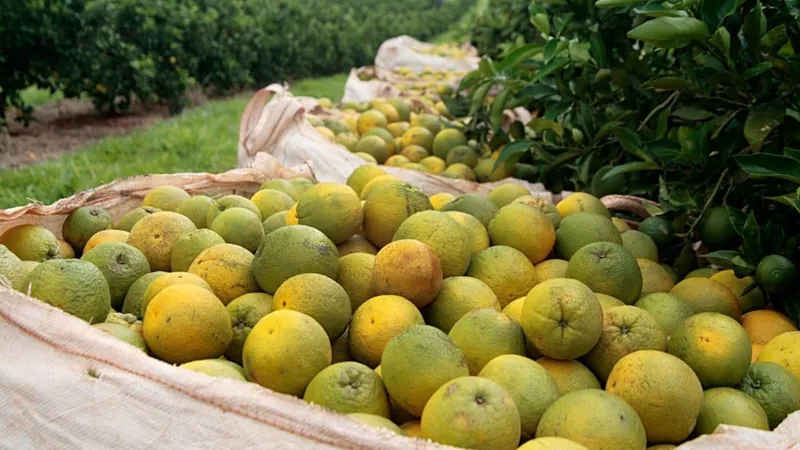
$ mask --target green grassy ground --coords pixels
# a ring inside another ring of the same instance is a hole
[[[91,188],[122,177],[145,174],[185,172],[221,172],[235,167],[238,138],[239,121],[248,99],[236,98],[228,100],[211,102],[203,107],[188,111],[178,116],[123,137],[113,137],[37,165],[16,169],[0,170],[0,209],[21,205],[32,199],[48,204],[81,190]],[[292,93],[301,96],[328,97],[337,102],[342,96],[346,75],[333,76],[300,81],[292,86]]]

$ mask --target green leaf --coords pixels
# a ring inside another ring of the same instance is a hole
[[[622,7],[636,5],[639,0],[597,0],[594,5],[598,8],[607,8]]]
[[[674,9],[663,4],[655,3],[649,4],[634,8],[635,13],[644,15],[650,17],[684,17],[688,16],[688,12],[678,9]]]
[[[748,80],[757,76],[766,71],[770,70],[775,65],[769,61],[764,61],[753,67],[749,69],[742,74],[742,78],[745,80]]]
[[[487,77],[491,77],[497,74],[491,60],[485,57],[479,61],[478,71],[482,76]]]
[[[749,113],[744,126],[744,135],[750,146],[755,152],[760,152],[764,141],[767,137],[775,128],[781,124],[785,115],[785,107],[779,103],[763,103],[756,106]]]
[[[622,174],[633,172],[652,170],[659,170],[660,166],[656,163],[652,161],[637,161],[616,166],[605,174],[603,177],[604,180],[617,175]]]
[[[711,39],[712,44],[718,48],[727,58],[730,54],[730,34],[728,30],[723,27],[719,27]]]
[[[537,30],[546,35],[550,35],[550,25],[548,15],[543,12],[534,14],[531,18],[531,22]]]
[[[743,239],[743,249],[745,258],[748,262],[757,263],[761,257],[761,246],[760,229],[755,218],[755,214],[751,211],[747,218],[740,234]]]
[[[530,82],[531,83],[535,82],[545,77],[558,70],[570,62],[568,61],[570,60],[561,58],[562,59],[555,59],[546,64],[544,67],[537,71],[531,79]]]
[[[498,156],[497,160],[495,164],[495,169],[499,167],[507,161],[511,157],[515,155],[527,152],[530,148],[532,146],[533,142],[529,140],[517,140],[507,145],[503,148]]]
[[[742,170],[751,175],[777,178],[800,183],[800,160],[781,155],[763,153],[751,155],[737,155],[734,158]]]
[[[644,146],[641,136],[636,131],[623,127],[615,127],[610,131],[616,136],[623,148],[628,152],[635,155],[641,159],[647,161],[653,161],[643,150]]]
[[[785,196],[769,197],[766,199],[778,202],[791,207],[795,209],[800,214],[800,199],[795,195],[783,195]]]
[[[702,18],[710,30],[714,30],[718,28],[727,17],[734,13],[734,12],[741,4],[742,0],[705,0],[700,11]]]
[[[675,259],[672,265],[678,274],[685,275],[697,266],[697,258],[691,242],[686,242],[682,247],[678,255]]]
[[[597,64],[598,67],[606,67],[606,46],[601,34],[597,32],[593,32],[590,37],[590,54]]]
[[[544,46],[543,56],[545,63],[549,62],[556,56],[558,49],[560,40],[556,39],[552,39]]]
[[[754,52],[758,52],[760,46],[761,38],[766,31],[766,17],[760,0],[758,0],[745,18],[742,28],[743,35],[748,45]]]
[[[785,230],[771,219],[764,228],[761,241],[762,249],[763,254],[776,254],[780,252],[785,238]]]
[[[510,90],[504,88],[497,96],[491,106],[490,115],[490,123],[495,131],[499,130],[503,123],[503,113],[505,109],[506,99],[510,93]]]
[[[663,77],[649,80],[643,84],[646,87],[658,90],[692,92],[692,85],[687,81],[679,77],[673,76]]]
[[[709,36],[708,27],[704,22],[690,17],[659,17],[642,24],[627,33],[627,38],[639,40],[649,43],[657,47],[668,48],[680,47],[693,40],[705,39]]]
[[[558,94],[557,90],[545,84],[536,84],[532,85],[529,85],[520,90],[517,95],[521,97],[531,97],[535,99],[540,99],[554,95]]]
[[[555,121],[545,118],[535,118],[528,123],[528,125],[533,131],[540,132],[549,130],[555,132],[559,137],[563,137],[564,130],[562,125]]]
[[[542,46],[538,44],[533,43],[531,44],[527,44],[516,49],[507,55],[497,66],[498,71],[504,71],[510,68],[516,67],[517,64],[530,58],[537,54],[542,52]]]
[[[593,138],[593,143],[596,143],[613,132],[614,129],[622,125],[622,122],[618,121],[610,121],[602,125],[596,134]]]
[[[682,107],[674,111],[672,114],[674,116],[684,120],[695,121],[700,121],[715,117],[714,114],[701,108],[697,107],[689,106],[685,106],[687,107]]]
[[[722,250],[709,253],[701,256],[708,260],[712,264],[726,269],[730,269],[734,266],[732,260],[739,255],[737,251],[729,250]]]
[[[800,149],[796,149],[789,147],[785,147],[783,152],[785,157],[786,156],[797,160],[800,160]]]
[[[711,139],[716,139],[726,126],[735,116],[740,110],[730,110],[725,114],[716,118],[715,123],[715,131],[711,134]]]
[[[471,105],[470,110],[468,116],[474,116],[481,107],[489,91],[494,83],[492,80],[489,80],[480,85],[474,90],[471,101]]]

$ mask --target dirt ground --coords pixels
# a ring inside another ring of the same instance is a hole
[[[75,99],[65,99],[37,107],[34,111],[34,119],[27,128],[21,123],[9,120],[9,131],[0,133],[0,169],[18,167],[38,163],[58,155],[92,143],[104,137],[124,135],[135,129],[144,127],[170,116],[164,106],[135,104],[129,112],[119,114],[97,113],[90,101]],[[207,99],[198,93],[190,96],[193,107],[207,103]]]

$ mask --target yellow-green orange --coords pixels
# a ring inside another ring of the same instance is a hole
[[[604,313],[603,324],[603,331],[599,340],[589,353],[584,356],[583,361],[601,380],[606,380],[613,368],[624,356],[640,350],[653,350],[662,352],[666,349],[667,337],[654,317],[648,312],[634,306],[622,306],[609,309]]]
[[[588,353],[600,338],[603,328],[603,316],[599,301],[592,291],[581,282],[570,279],[552,279],[535,286],[528,294],[523,307],[522,318],[522,327],[526,336],[543,355],[556,359],[575,359]]]
[[[379,111],[373,109],[365,112],[359,115],[357,121],[357,130],[359,134],[363,134],[368,130],[375,127],[384,128],[388,125],[388,121],[385,115]]]
[[[230,379],[240,381],[247,381],[243,369],[237,364],[220,359],[205,359],[188,362],[180,365],[179,367],[208,375],[212,377]]]
[[[634,256],[618,244],[607,242],[596,242],[582,247],[570,258],[567,271],[567,277],[575,279],[583,283],[593,291],[606,294],[616,298],[627,304],[632,304],[639,299],[643,284],[642,273]]]
[[[411,126],[418,126],[427,128],[431,133],[435,135],[439,134],[442,130],[442,126],[439,117],[433,114],[421,114],[411,119]]]
[[[541,262],[549,255],[553,248],[556,238],[556,233],[550,221],[541,211],[523,204],[513,204],[501,208],[490,222],[488,226],[489,234],[493,245],[505,245],[521,251],[534,264]]]
[[[237,208],[242,208],[251,211],[258,216],[259,220],[263,220],[261,213],[256,205],[251,200],[239,195],[227,195],[218,199],[209,207],[206,218],[206,226],[211,227],[214,221],[218,215],[228,209]]]
[[[685,441],[694,428],[703,398],[703,389],[699,380],[690,367],[679,359],[662,351],[650,350],[642,350],[630,354],[621,359],[613,368],[606,384],[606,391],[618,396],[630,404],[638,414],[644,425],[649,443],[679,444]]]
[[[357,235],[346,242],[338,245],[337,248],[341,257],[356,253],[364,253],[374,255],[378,253],[378,249],[362,236]]]
[[[557,278],[566,278],[566,274],[568,265],[567,261],[559,259],[548,259],[535,265],[537,284],[547,280]]]
[[[358,233],[362,223],[362,211],[361,200],[354,190],[346,185],[337,183],[328,182],[318,184],[312,187],[301,196],[297,203],[296,214],[299,224],[313,227],[321,231],[332,241],[336,244],[345,242]]]
[[[149,304],[155,297],[159,293],[168,287],[179,284],[190,284],[207,290],[213,293],[213,291],[206,281],[197,275],[186,272],[171,272],[159,277],[150,282],[144,293],[144,296],[141,302],[141,316],[144,317]]]
[[[411,216],[404,221],[397,230],[393,238],[394,241],[412,239],[422,242],[435,251],[440,261],[444,277],[460,276],[465,273],[470,262],[471,254],[467,239],[467,233],[461,225],[444,213],[436,211],[421,211]]]
[[[745,290],[749,289],[755,282],[754,278],[749,276],[742,278],[737,277],[733,270],[725,270],[712,275],[710,279],[718,282],[728,287],[738,300],[742,314],[745,314],[751,311],[763,309],[765,302],[764,293],[760,287],[756,287],[744,294]]]
[[[520,450],[588,450],[586,447],[572,440],[558,437],[541,437],[526,442],[517,449]]]
[[[368,300],[355,311],[350,326],[349,349],[354,359],[371,367],[379,366],[385,348],[389,341],[406,329],[414,325],[421,325],[425,323],[422,316],[414,304],[402,297],[394,295],[381,295]]]
[[[494,217],[498,210],[494,203],[485,197],[474,193],[472,194],[465,194],[457,197],[443,207],[442,211],[458,211],[473,215],[479,220],[484,227],[488,228],[490,222]]]
[[[434,174],[438,174],[444,171],[446,167],[446,162],[442,159],[438,157],[434,156],[429,156],[422,159],[419,163],[430,173]]]
[[[667,336],[671,336],[685,320],[695,314],[696,310],[687,302],[681,298],[675,295],[667,293],[654,293],[644,296],[634,304],[637,307],[645,310],[653,315]]]
[[[440,174],[440,176],[448,178],[465,179],[463,180],[476,181],[476,175],[472,168],[465,164],[461,163],[456,163],[449,166],[445,171]]]
[[[798,377],[800,377],[800,331],[794,331],[781,334],[769,341],[764,347],[759,355],[758,362],[774,362],[784,367],[789,370]]]
[[[722,386],[735,386],[742,378],[750,365],[752,348],[747,333],[739,323],[727,316],[717,313],[706,312],[697,314],[685,320],[670,338],[667,349],[669,353],[678,357],[688,364],[697,375],[705,389]]]
[[[410,124],[407,122],[401,121],[399,122],[390,123],[387,125],[387,129],[394,138],[399,138],[410,128]]]
[[[645,450],[647,443],[646,431],[643,424],[636,412],[626,401],[617,396],[601,390],[589,389],[571,392],[556,400],[541,418],[536,434],[536,438],[550,436],[567,438],[583,445],[590,449],[629,449]]]
[[[470,374],[477,375],[489,361],[500,355],[517,355],[524,356],[526,352],[526,343],[524,334],[521,327],[508,316],[492,308],[484,308],[467,313],[454,324],[448,335],[453,342],[464,352]]]
[[[403,156],[409,161],[405,162],[417,163],[421,161],[429,156],[429,152],[423,147],[419,145],[410,145],[403,148],[401,152],[401,156]]]
[[[274,293],[283,282],[296,275],[303,273],[319,273],[330,278],[336,278],[339,267],[339,255],[335,244],[320,231],[314,228],[302,225],[295,225],[277,229],[265,236],[258,250],[252,263],[252,271],[260,287],[267,293]]]
[[[524,204],[538,209],[545,214],[552,224],[555,229],[559,228],[561,221],[561,217],[555,205],[544,198],[533,195],[524,195],[513,200],[511,203],[515,204],[518,203]]]
[[[709,267],[696,269],[688,273],[684,276],[684,280],[686,279],[698,277],[709,278],[721,270],[715,268]]]
[[[251,200],[258,209],[261,215],[261,217],[265,219],[278,212],[283,211],[288,211],[294,203],[294,199],[286,193],[272,189],[266,189],[256,192],[251,198]]]
[[[405,182],[397,182],[378,187],[369,195],[364,206],[363,235],[378,247],[383,247],[390,243],[403,222],[409,217],[418,212],[432,209],[429,199],[421,190]],[[377,181],[379,177],[372,181]]]
[[[282,227],[287,226],[287,218],[289,214],[289,211],[279,211],[265,219],[262,223],[262,228],[265,235],[277,229]]]
[[[146,206],[141,206],[131,210],[121,217],[115,226],[116,229],[129,232],[135,224],[137,222],[142,218],[150,214],[161,211],[160,209]],[[203,222],[204,224],[207,207],[202,210],[203,216]]]
[[[165,272],[151,272],[138,278],[130,287],[125,297],[121,311],[124,314],[131,314],[135,316],[140,320],[143,317],[141,305],[145,297],[146,291],[150,284],[157,278],[167,273]]]
[[[620,306],[625,306],[625,303],[614,297],[610,296],[606,294],[599,293],[595,293],[601,305],[601,308],[604,314],[612,308]]]
[[[432,205],[434,210],[440,211],[444,205],[455,198],[455,196],[451,194],[447,193],[440,193],[434,195],[430,197],[430,201]]]
[[[161,186],[151,190],[147,193],[142,201],[142,206],[148,206],[157,208],[163,211],[170,211],[174,212],[178,210],[184,201],[188,200],[191,196],[182,189],[174,186]]]
[[[353,312],[372,296],[373,291],[372,284],[372,273],[375,261],[375,255],[367,253],[354,253],[349,255],[341,256],[339,262],[339,271],[336,281],[343,287],[349,298]]]
[[[84,253],[88,252],[92,249],[103,243],[111,242],[126,243],[131,233],[121,230],[109,229],[107,230],[103,230],[96,233],[88,240],[84,248]]]
[[[351,317],[352,309],[348,296],[344,289],[332,279],[324,275],[313,273],[306,273],[294,276],[286,280],[275,292],[272,306],[273,310],[289,309],[301,312],[316,320],[325,330],[331,340],[338,338],[348,326]]]
[[[50,260],[43,262],[33,269],[28,276],[28,287],[29,295],[90,323],[95,323],[104,321],[111,307],[110,295],[108,284],[102,272],[89,261],[74,260]]]
[[[242,363],[242,350],[248,336],[259,320],[272,311],[272,296],[264,293],[248,293],[231,301],[226,307],[231,319],[232,327],[232,340],[225,352],[225,357],[230,360],[240,364]]]
[[[641,232],[634,230],[630,230],[622,233],[621,235],[623,247],[630,252],[638,259],[646,259],[658,263],[659,259],[658,254],[658,249],[655,243],[651,237]]]
[[[513,301],[504,307],[501,312],[510,318],[518,325],[522,328],[522,311],[526,297],[522,297]],[[526,338],[526,355],[531,359],[539,358],[541,355],[529,339]]]
[[[3,251],[5,258],[0,257],[0,260],[6,259],[0,263],[0,266],[8,264],[13,264],[13,268],[6,266],[4,270],[1,266],[0,269],[0,275],[6,276],[11,283],[11,287],[19,292],[27,294],[29,282],[29,274],[41,263],[36,261],[22,261],[18,259],[14,261],[7,257],[10,256],[15,256],[3,247]]]
[[[525,357],[514,355],[501,355],[488,362],[477,376],[489,379],[497,383],[511,395],[517,407],[521,421],[521,433],[523,440],[534,436],[541,417],[550,405],[561,396],[558,386],[546,369],[537,363]]]
[[[237,245],[246,249],[251,252],[254,252],[260,244],[264,234],[260,217],[251,211],[243,208],[236,207],[227,209],[218,214],[211,224],[210,229],[219,235],[226,243]]]
[[[562,394],[585,389],[601,389],[601,385],[595,375],[585,366],[577,360],[557,360],[545,357],[537,358],[536,362],[546,369],[553,378],[558,386],[559,390]]]
[[[627,231],[631,230],[630,226],[622,219],[616,217],[612,217],[611,219],[613,223],[620,233],[623,233]]]
[[[793,374],[787,369],[777,364],[769,362],[756,362],[750,366],[747,372],[737,388],[752,397],[761,405],[768,417],[770,429],[773,429],[785,420],[788,415],[800,409],[800,378]]]
[[[391,243],[380,250],[376,256],[373,273],[373,289],[376,294],[389,294],[402,296],[421,308],[431,303],[438,293],[441,285],[443,275],[441,264],[435,251],[420,241],[412,240],[399,240]]]
[[[308,385],[303,398],[306,402],[313,403],[343,414],[356,413],[372,414],[388,418],[390,417],[390,410],[389,399],[385,391],[381,378],[370,368],[357,362],[340,362],[332,365],[324,369],[315,376]]]
[[[456,322],[469,312],[484,308],[490,308],[500,312],[501,306],[494,292],[483,282],[475,278],[459,276],[444,279],[438,294],[434,300],[423,311],[426,323],[448,333]]]
[[[205,228],[209,225],[207,222],[208,210],[216,203],[213,199],[207,196],[199,195],[200,196],[195,196],[183,202],[176,212],[185,216],[191,220],[195,224],[197,228]],[[158,211],[153,211],[149,213],[157,212]]]
[[[258,291],[258,285],[251,269],[254,263],[254,258],[252,254],[243,248],[232,244],[217,244],[201,252],[189,268],[189,273],[196,275],[206,281],[218,298],[226,305],[235,299],[245,294]]]
[[[513,170],[509,171],[503,163],[498,167],[495,168],[496,161],[492,159],[480,159],[474,168],[474,174],[478,181],[482,183],[485,182],[493,182],[498,181],[513,175]]]
[[[622,241],[620,233],[608,218],[596,213],[577,213],[564,218],[561,222],[556,233],[556,252],[561,259],[569,260],[579,249],[589,244],[599,242],[609,242],[621,245]]]
[[[430,398],[440,387],[452,379],[467,376],[469,372],[463,352],[441,331],[433,327],[422,325],[415,325],[406,329],[389,342],[384,350],[381,360],[381,371],[384,383],[390,396],[401,408],[418,417],[422,415],[423,409]]]
[[[692,305],[699,312],[714,312],[726,315],[738,321],[741,317],[741,309],[737,297],[731,290],[721,283],[708,278],[696,277],[683,280],[674,287],[670,292],[675,295],[682,298]]]
[[[448,154],[451,149],[458,146],[464,146],[467,144],[467,140],[464,134],[460,130],[453,128],[448,128],[437,133],[433,141],[432,147],[434,155],[440,158],[444,159],[448,157]]]
[[[372,414],[360,413],[351,413],[346,416],[362,424],[372,428],[376,428],[388,430],[399,435],[405,435],[404,431],[392,421],[382,416]]]
[[[659,264],[648,259],[642,259],[640,258],[636,260],[642,275],[642,289],[640,294],[640,298],[652,293],[660,292],[663,293],[669,293],[674,287],[674,283],[669,273]]]
[[[174,364],[180,364],[191,361],[219,357],[224,353],[232,339],[232,331],[230,317],[225,307],[213,293],[193,285],[179,284],[168,287],[157,294],[148,305],[143,322],[143,335],[151,354],[164,361]]]
[[[120,242],[109,242],[100,245],[83,254],[81,259],[92,263],[102,272],[108,283],[111,299],[111,306],[116,310],[120,310],[126,295],[132,284],[140,277],[150,272],[150,267],[144,254],[134,247]]]
[[[225,240],[215,232],[209,229],[201,229],[186,234],[182,236],[176,241],[171,257],[171,267],[173,271],[188,271],[191,265],[197,257],[205,250],[216,245],[225,243]]]
[[[463,227],[467,234],[467,243],[471,253],[473,255],[483,250],[487,249],[490,245],[489,233],[477,218],[469,214],[457,211],[448,211],[444,213],[457,222]]]
[[[475,151],[468,146],[464,145],[460,145],[451,148],[448,152],[446,158],[446,162],[449,167],[455,164],[463,164],[471,168],[476,166],[478,162],[478,156]]]
[[[438,443],[463,448],[493,450],[514,450],[519,443],[521,425],[520,416],[512,396],[493,380],[477,377],[462,377],[450,381],[440,387],[431,397],[422,414],[421,421],[423,436]]]
[[[384,165],[394,167],[400,167],[406,164],[411,162],[407,157],[401,154],[391,155],[385,162]]]
[[[298,396],[302,395],[307,386],[316,375],[331,364],[332,358],[331,345],[325,330],[312,318],[302,313],[291,310],[272,311],[262,318],[253,328],[245,343],[242,353],[243,364],[249,380],[280,393]]]
[[[403,149],[411,145],[418,145],[429,151],[432,149],[434,138],[434,134],[426,128],[418,126],[411,126],[402,136],[402,141]]]
[[[113,323],[98,323],[93,325],[93,327],[102,331],[116,338],[133,346],[146,353],[148,352],[146,344],[141,334],[124,325]]]
[[[490,287],[497,297],[502,307],[516,299],[526,295],[536,284],[536,272],[534,266],[524,254],[517,250],[507,246],[492,246],[473,255],[472,260],[466,275],[480,280]]]
[[[705,391],[702,405],[697,418],[697,424],[694,432],[698,435],[713,433],[720,424],[731,425],[769,431],[769,420],[764,410],[755,399],[740,391],[726,387],[719,387]]]
[[[519,184],[513,183],[506,183],[495,188],[489,193],[488,197],[499,209],[511,203],[518,198],[531,195],[530,193],[526,188]]]
[[[378,166],[373,164],[365,164],[356,168],[346,180],[346,184],[352,188],[359,195],[368,182],[377,177],[382,175],[386,175],[386,172]]]
[[[563,219],[573,214],[584,212],[600,214],[610,219],[611,215],[606,206],[597,198],[587,193],[577,192],[568,196],[559,202],[556,206]]]
[[[273,179],[267,180],[259,187],[259,190],[268,189],[272,189],[280,191],[290,195],[293,199],[297,200],[300,195],[298,188],[289,180],[277,178]]]
[[[173,212],[164,211],[155,213],[143,218],[132,228],[128,243],[144,253],[153,271],[171,271],[171,254],[177,240],[182,236],[197,229],[193,222],[184,216]]]
[[[364,153],[373,157],[376,163],[383,164],[391,154],[389,147],[384,139],[378,136],[372,135],[363,137],[355,144],[355,153]]]
[[[798,331],[794,323],[785,315],[779,312],[771,310],[756,310],[743,315],[741,322],[748,334],[751,340],[755,344],[766,344],[775,337],[781,334],[794,331]]]
[[[60,258],[60,247],[57,239],[53,233],[47,229],[41,226],[29,224],[24,224],[13,227],[0,235],[0,245],[4,245],[21,260],[34,261],[43,261]]]

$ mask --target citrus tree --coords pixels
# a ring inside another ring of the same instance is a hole
[[[707,256],[719,265],[737,268],[738,273],[758,275],[759,263],[772,254],[787,258],[762,266],[760,281],[781,303],[783,287],[797,276],[792,260],[798,260],[799,202],[796,190],[800,181],[800,58],[794,51],[800,48],[800,9],[796,0],[739,1],[735,0],[675,1],[599,0],[593,3],[568,0],[538,0],[527,5],[528,24],[521,25],[497,54],[483,59],[479,69],[465,77],[458,97],[448,100],[450,108],[470,113],[469,131],[495,148],[502,147],[497,164],[533,163],[538,169],[537,179],[553,190],[586,190],[598,196],[614,193],[632,194],[657,201],[659,206],[648,204],[649,212],[671,230],[664,254],[683,273],[695,263],[691,243],[705,234],[728,233],[729,238]],[[528,123],[503,127],[503,109],[522,105],[539,115]],[[705,220],[711,208],[723,205],[718,221]]]

